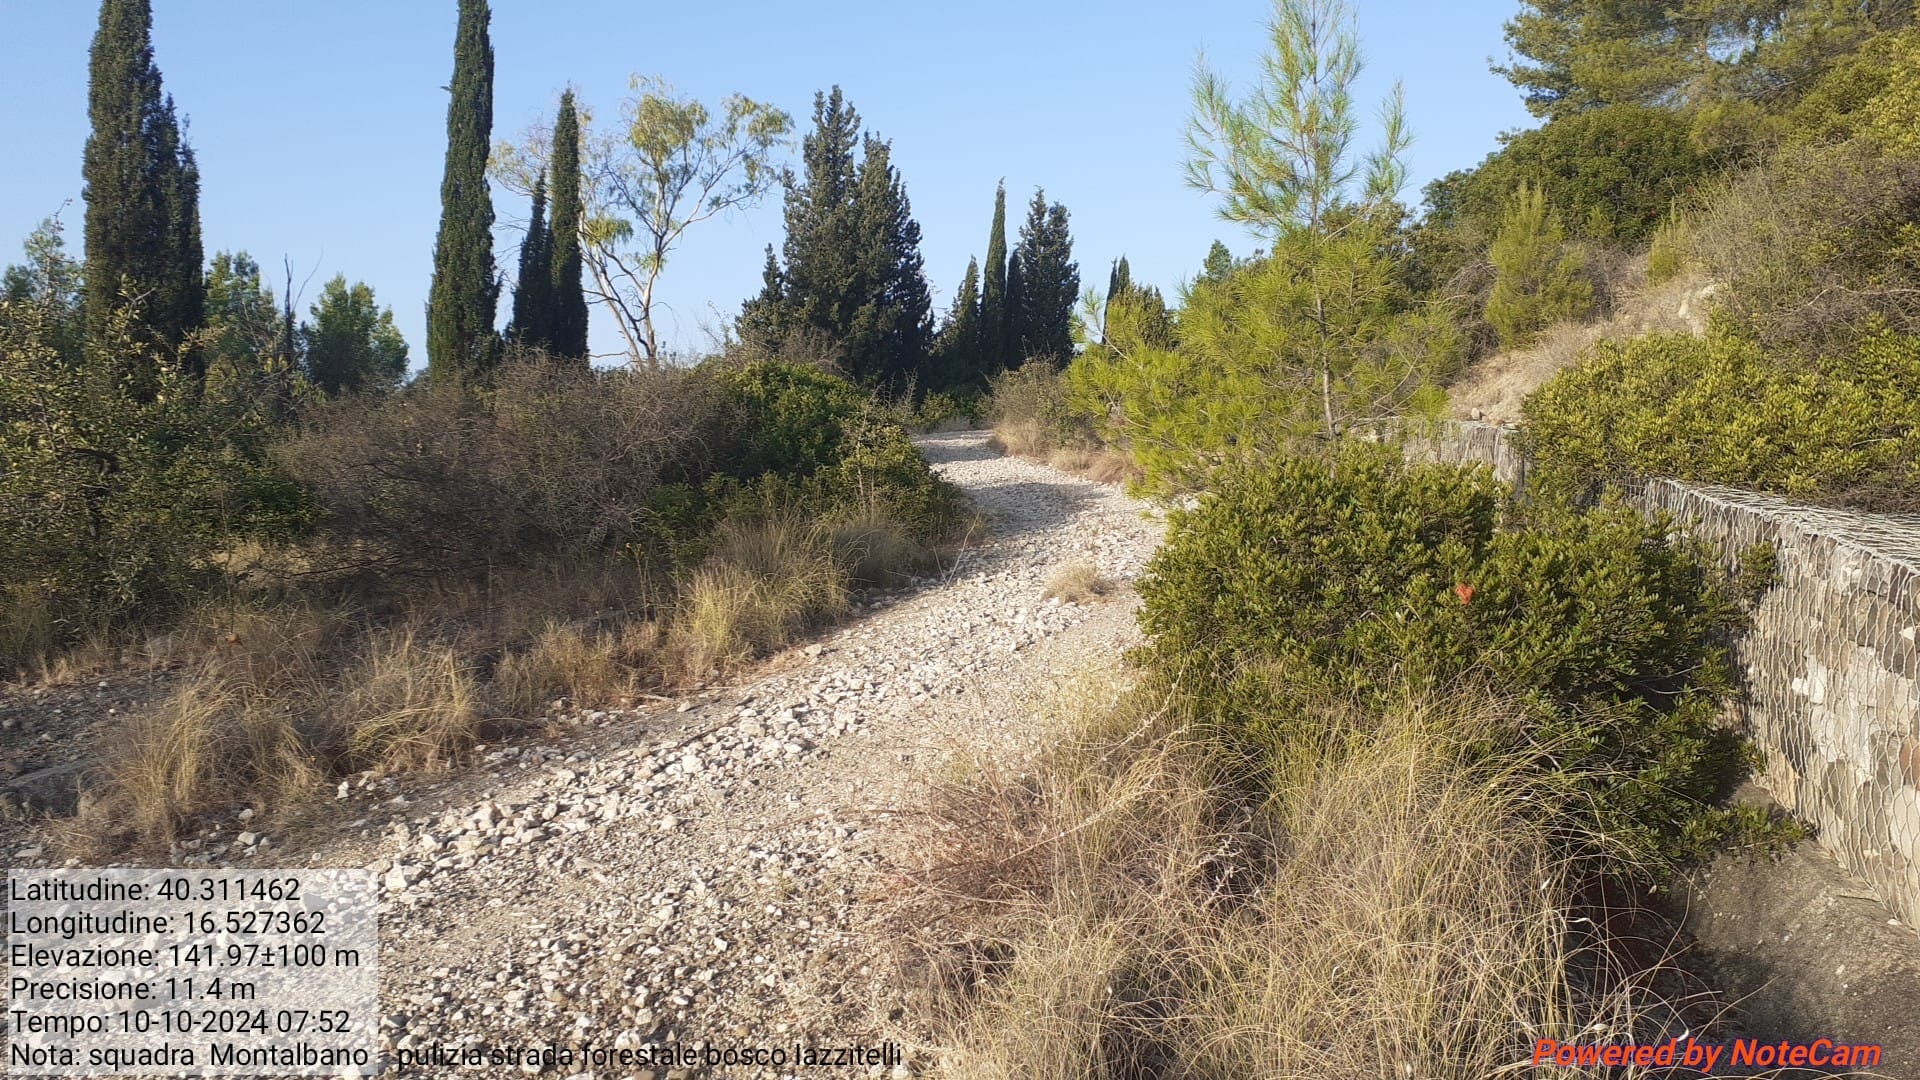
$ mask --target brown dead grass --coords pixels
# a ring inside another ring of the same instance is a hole
[[[1084,603],[1110,594],[1114,587],[1113,583],[1102,576],[1094,563],[1081,561],[1069,564],[1057,571],[1049,580],[1043,591],[1043,598],[1052,599],[1057,598],[1069,603]]]
[[[993,763],[936,790],[923,857],[892,909],[906,945],[901,977],[918,982],[923,1006],[938,1026],[942,1075],[957,1077],[1105,1078],[1171,1076],[1226,1080],[1255,1076],[1480,1078],[1512,1074],[1541,1037],[1592,1042],[1647,1036],[1651,972],[1625,969],[1570,912],[1574,877],[1515,777],[1461,765],[1464,749],[1493,722],[1490,704],[1418,706],[1364,723],[1336,720],[1324,745],[1281,748],[1289,761],[1254,756],[1209,734],[1165,696],[1104,696],[1089,683],[1068,706],[1070,736],[1016,773]]]
[[[1517,423],[1524,398],[1555,375],[1574,363],[1585,348],[1601,339],[1630,337],[1651,332],[1704,332],[1707,303],[1706,283],[1696,275],[1684,275],[1657,285],[1642,284],[1622,291],[1608,316],[1597,320],[1552,325],[1528,347],[1495,354],[1467,368],[1448,389],[1449,407],[1455,417],[1499,423]]]

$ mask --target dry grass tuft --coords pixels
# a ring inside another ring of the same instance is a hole
[[[628,703],[646,689],[660,684],[665,631],[659,623],[648,619],[597,630],[574,624],[549,622],[526,651],[503,658],[495,673],[504,701],[515,715],[536,716],[561,696],[580,708]]]
[[[1082,561],[1069,564],[1058,571],[1050,578],[1043,592],[1043,597],[1049,599],[1057,598],[1069,603],[1083,603],[1110,594],[1114,587],[1112,582],[1102,577],[1094,564]]]
[[[453,648],[422,642],[410,627],[377,635],[359,665],[346,676],[347,689],[334,714],[334,722],[342,732],[350,766],[387,772],[445,767],[479,740],[491,713],[487,693],[467,659]]]
[[[707,561],[694,572],[688,583],[670,637],[683,677],[699,681],[735,667],[760,654],[786,646],[811,624],[844,613],[851,604],[851,583],[833,548],[830,528],[786,515],[724,526]]]
[[[1623,970],[1570,915],[1572,878],[1516,777],[1464,766],[1465,748],[1493,722],[1490,706],[1415,707],[1367,722],[1335,716],[1323,745],[1280,749],[1262,758],[1211,737],[1165,699],[1137,696],[1092,704],[1068,740],[1019,777],[989,770],[938,790],[928,860],[894,910],[941,1030],[946,1076],[1060,1078],[1175,1076],[1230,1080],[1251,1076],[1480,1078],[1513,1073],[1539,1039],[1619,1040],[1648,1035],[1653,1000],[1640,973]]]
[[[1604,339],[1623,339],[1651,332],[1703,332],[1711,290],[1697,276],[1683,275],[1665,282],[1633,288],[1617,299],[1608,317],[1589,321],[1556,323],[1545,330],[1536,341],[1526,347],[1499,353],[1470,366],[1448,389],[1449,409],[1462,420],[1475,416],[1492,422],[1517,423],[1523,399],[1559,372],[1572,365],[1589,345]]]

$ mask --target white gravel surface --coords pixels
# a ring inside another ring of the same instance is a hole
[[[1044,734],[1036,710],[1062,678],[1111,665],[1136,638],[1130,590],[1084,605],[1044,601],[1043,586],[1060,567],[1089,560],[1115,583],[1135,578],[1163,530],[1145,506],[1110,488],[991,451],[981,431],[923,437],[926,457],[986,513],[992,536],[939,580],[882,601],[816,641],[774,660],[750,683],[639,711],[579,715],[576,737],[485,752],[478,772],[430,791],[343,786],[341,842],[300,854],[320,865],[369,865],[382,875],[388,900],[382,920],[383,1043],[389,1053],[475,1046],[647,1047],[678,1044],[741,1048],[871,1046],[913,1024],[879,972],[882,946],[868,922],[876,873],[913,833],[901,814],[954,754],[1021,754]],[[906,1044],[901,1064],[768,1068],[519,1067],[519,1072],[585,1077],[913,1075],[928,1063]],[[412,1066],[400,1075],[496,1075],[516,1069]],[[269,847],[244,863],[279,862]]]

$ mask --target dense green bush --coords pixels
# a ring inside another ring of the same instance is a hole
[[[760,362],[718,373],[728,429],[740,434],[707,487],[720,503],[730,504],[737,512],[780,510],[831,518],[878,510],[923,538],[936,535],[957,521],[960,502],[956,490],[933,475],[897,418],[848,382],[813,368],[777,362]]]
[[[1523,182],[1542,189],[1556,205],[1573,209],[1568,225],[1579,238],[1604,242],[1639,243],[1649,236],[1675,200],[1715,171],[1715,163],[1696,148],[1685,115],[1675,110],[1616,104],[1572,114],[1515,136],[1471,172],[1453,174],[1428,187],[1428,203],[1452,224],[1477,225],[1483,234],[1491,234],[1499,226],[1508,198]]]
[[[1911,506],[1920,491],[1920,339],[1883,332],[1868,338],[1848,355],[1809,361],[1771,355],[1762,346],[1721,329],[1704,339],[1686,335],[1650,335],[1624,342],[1602,342],[1525,400],[1523,433],[1542,482],[1590,492],[1610,481],[1655,475],[1724,484],[1806,498],[1884,507]]]
[[[1291,457],[1225,472],[1194,509],[1178,512],[1140,585],[1149,666],[1182,688],[1203,711],[1266,743],[1328,737],[1310,719],[1328,698],[1381,706],[1438,693],[1476,690],[1519,703],[1514,723],[1487,752],[1529,759],[1583,831],[1582,843],[1626,871],[1695,856],[1732,827],[1736,818],[1718,806],[1748,764],[1740,742],[1714,721],[1732,683],[1723,643],[1742,623],[1741,609],[1703,551],[1672,536],[1668,525],[1617,507],[1503,509],[1504,491],[1484,469],[1405,464],[1389,449],[1350,445],[1326,459]]]
[[[34,298],[0,299],[0,671],[90,632],[171,614],[217,576],[216,560],[239,541],[285,538],[306,526],[310,508],[300,489],[265,460],[275,388],[248,380],[221,393],[203,390],[178,362],[135,343],[135,312],[124,309],[82,360],[62,352],[59,307]]]

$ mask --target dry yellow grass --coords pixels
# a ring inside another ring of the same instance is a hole
[[[1113,589],[1113,583],[1102,577],[1094,564],[1082,561],[1069,564],[1054,573],[1043,590],[1043,597],[1049,599],[1057,598],[1070,603],[1083,603],[1110,594]]]
[[[1018,776],[993,768],[940,790],[927,861],[897,912],[941,1028],[944,1076],[1083,1078],[1170,1076],[1230,1080],[1252,1077],[1372,1078],[1402,1076],[1472,1080],[1515,1073],[1538,1038],[1624,1039],[1651,1001],[1637,972],[1621,971],[1570,916],[1570,876],[1516,778],[1462,765],[1463,751],[1487,725],[1489,706],[1414,707],[1364,723],[1336,716],[1324,745],[1279,751],[1292,760],[1253,759],[1209,737],[1166,700],[1135,698],[1081,704],[1074,736]],[[1276,794],[1261,804],[1247,801],[1250,782],[1263,779]]]
[[[597,630],[574,624],[551,622],[538,634],[529,649],[503,658],[495,673],[505,703],[516,716],[537,716],[555,700],[564,697],[574,706],[585,707],[630,704],[637,696],[660,682],[665,631],[656,620],[639,620]]]
[[[1616,301],[1611,315],[1592,321],[1559,323],[1547,328],[1533,344],[1491,356],[1471,366],[1448,388],[1449,408],[1457,418],[1507,423],[1519,421],[1521,403],[1533,391],[1574,362],[1586,347],[1601,339],[1630,337],[1654,331],[1699,333],[1704,329],[1708,294],[1705,284],[1696,276],[1683,275],[1672,280],[1631,290]]]
[[[843,613],[851,604],[851,583],[834,550],[829,527],[786,515],[724,526],[709,557],[689,579],[669,638],[685,679],[702,680],[724,672],[760,654],[786,646],[811,624]]]

